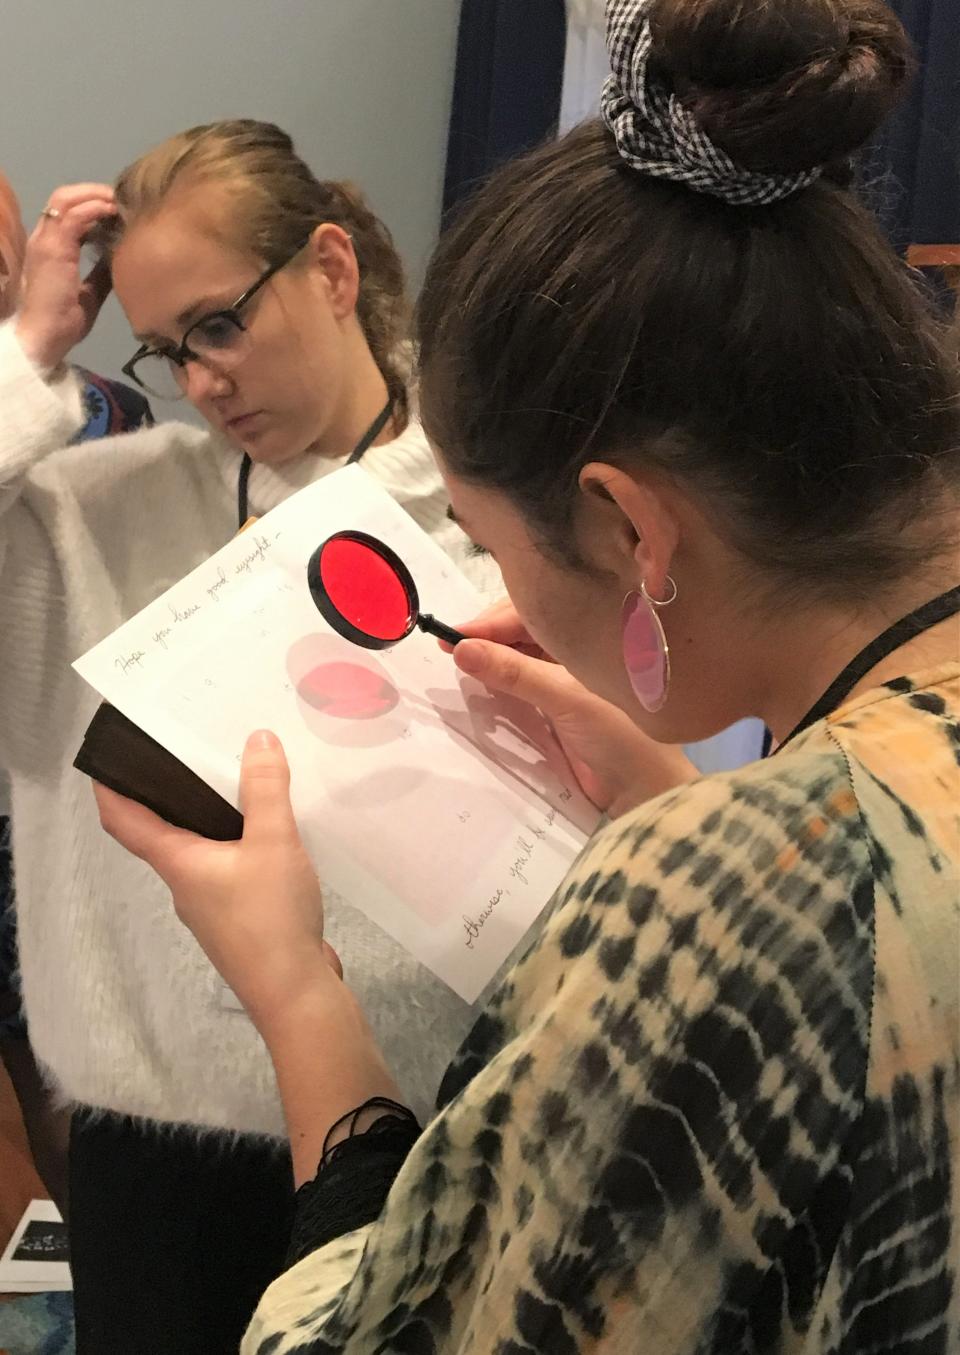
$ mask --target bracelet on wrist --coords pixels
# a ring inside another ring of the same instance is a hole
[[[377,1096],[369,1099],[362,1104],[339,1118],[331,1127],[325,1137],[318,1168],[318,1174],[334,1161],[340,1149],[358,1137],[379,1133],[400,1125],[414,1126],[419,1130],[419,1124],[412,1110],[389,1098]],[[376,1111],[382,1111],[362,1131],[357,1127],[367,1114]],[[347,1134],[331,1145],[331,1140],[344,1126],[348,1126]]]

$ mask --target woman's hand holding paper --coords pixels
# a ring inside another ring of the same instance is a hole
[[[95,790],[103,827],[127,849],[150,865],[170,888],[176,910],[260,1029],[320,984],[340,973],[339,959],[323,939],[324,920],[322,894],[315,871],[301,841],[289,799],[289,769],[281,746],[273,735],[263,731],[251,737],[244,753],[240,783],[244,825],[243,838],[236,842],[214,842],[172,826],[143,807],[97,784]]]
[[[271,1052],[286,1116],[297,1184],[313,1178],[330,1128],[345,1114],[374,1097],[401,1098],[356,1001],[343,981],[339,958],[323,938],[323,900],[316,874],[300,839],[289,798],[289,770],[282,747],[273,735],[261,730],[247,742],[240,774],[244,832],[240,842],[213,842],[170,825],[140,805],[97,785],[95,789],[102,825],[121,844],[152,867],[170,888],[177,912],[246,1009]]]

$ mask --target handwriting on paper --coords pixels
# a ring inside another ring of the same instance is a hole
[[[209,601],[218,602],[235,577],[249,575],[254,567],[263,563],[273,545],[269,538],[261,535],[254,538],[254,546],[234,565],[231,578],[222,565],[218,566],[212,581],[206,584],[204,590]],[[166,609],[171,623],[158,626],[149,634],[151,644],[165,651],[169,648],[168,643],[174,635],[174,627],[192,619],[202,611],[204,604],[200,601],[194,601],[182,606],[167,603]],[[118,656],[115,660],[115,667],[126,676],[132,668],[141,668],[148,655],[146,650],[138,649],[130,653]],[[282,582],[279,587],[286,590],[291,586]]]
[[[509,872],[511,877],[526,886],[529,882],[524,872],[526,867],[532,859],[534,850],[534,844],[527,842],[526,837],[520,836],[516,840],[517,855]]]
[[[508,872],[512,880],[524,886],[529,887],[527,868],[533,860],[538,844],[548,842],[553,828],[560,817],[560,811],[552,805],[545,812],[542,818],[528,826],[527,832],[516,837],[514,844],[515,856]],[[488,900],[485,906],[474,916],[463,914],[464,944],[468,950],[472,950],[488,920],[492,917],[503,900],[511,896],[510,890],[500,886]],[[558,794],[558,799],[566,804],[572,799],[572,791],[565,787]],[[471,816],[462,814],[457,816],[463,821]]]
[[[115,667],[119,669],[125,676],[131,669],[141,666],[143,660],[146,656],[144,651],[140,650],[136,650],[129,654],[119,656],[115,661]]]
[[[235,576],[250,572],[254,565],[262,563],[267,553],[271,548],[273,543],[266,536],[258,536],[254,538],[255,544],[253,549],[240,561],[235,565],[234,570]]]
[[[219,595],[223,588],[227,586],[228,580],[222,566],[219,566],[216,580],[207,589],[207,595],[215,601],[221,601]]]
[[[485,924],[493,914],[505,896],[509,896],[509,891],[498,888],[493,896],[489,899],[485,908],[477,914],[476,918],[472,918],[465,914],[462,919],[465,933],[465,948],[472,950],[474,946],[474,942],[478,939]]]

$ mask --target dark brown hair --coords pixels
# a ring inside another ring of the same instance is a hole
[[[572,527],[579,469],[594,458],[665,470],[694,491],[732,544],[762,568],[825,593],[869,592],[897,579],[911,564],[945,546],[906,530],[960,478],[960,405],[957,364],[918,284],[892,252],[870,215],[831,175],[769,207],[740,207],[635,172],[622,163],[610,132],[589,123],[506,167],[481,189],[435,253],[420,302],[421,408],[428,431],[454,473],[510,494],[551,548],[575,560]],[[844,156],[869,135],[906,80],[911,55],[903,31],[881,0],[657,0],[651,15],[655,55],[711,138],[742,163],[758,168],[790,170]]]
[[[106,243],[115,248],[121,230],[138,219],[155,211],[174,189],[216,183],[229,194],[232,241],[269,265],[290,256],[316,225],[327,222],[341,226],[351,236],[361,279],[356,313],[374,358],[396,404],[406,410],[406,375],[398,358],[398,348],[407,335],[408,313],[403,267],[388,229],[369,208],[360,190],[347,182],[319,180],[295,151],[291,138],[275,125],[248,119],[236,119],[195,127],[166,140],[124,170],[114,186],[120,210],[120,227]]]

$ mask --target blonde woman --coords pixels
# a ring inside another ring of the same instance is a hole
[[[464,559],[465,537],[446,517],[447,497],[411,407],[402,360],[406,308],[401,265],[386,229],[349,185],[318,181],[278,128],[249,120],[196,128],[157,147],[122,174],[115,187],[80,183],[54,192],[27,246],[19,312],[0,332],[0,761],[11,780],[23,990],[34,1048],[62,1097],[76,1108],[71,1149],[72,1249],[79,1354],[234,1351],[261,1289],[280,1267],[292,1205],[292,1179],[274,1073],[260,1037],[245,1015],[225,1008],[215,970],[170,914],[167,890],[100,833],[89,786],[70,765],[97,701],[69,668],[73,659],[224,543],[248,514],[260,514],[354,456],[477,580],[495,580],[497,571]],[[469,1009],[362,916],[345,906],[333,924],[408,1098],[421,1108],[469,1019]],[[205,430],[172,421],[78,451],[68,446],[82,423],[80,383],[64,361],[91,327],[110,278],[136,337],[124,371],[156,401],[179,396],[204,415]],[[109,266],[81,279],[80,250],[92,233],[109,244]],[[394,1041],[397,1011],[418,1012],[417,1034]]]

